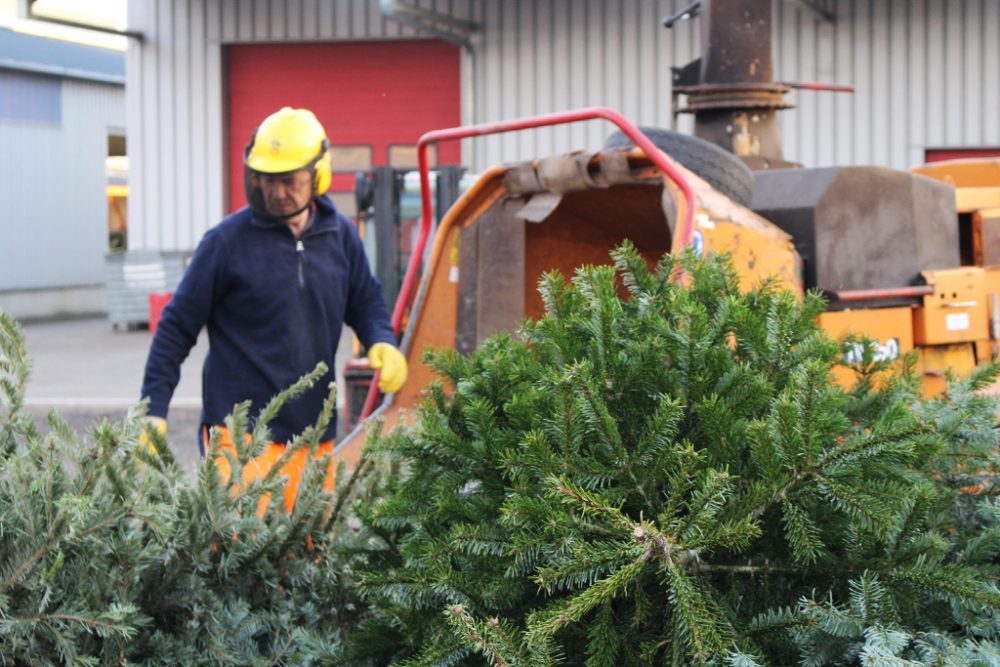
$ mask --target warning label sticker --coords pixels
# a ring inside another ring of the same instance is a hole
[[[969,313],[953,313],[946,315],[946,329],[949,331],[955,331],[966,330],[970,328]]]

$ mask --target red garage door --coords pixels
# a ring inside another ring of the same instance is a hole
[[[927,149],[925,152],[925,161],[928,163],[955,159],[970,158],[981,158],[1000,157],[1000,148],[967,148],[949,149]]]
[[[255,127],[268,115],[283,106],[311,109],[325,127],[333,147],[334,176],[332,189],[335,202],[348,213],[353,213],[352,196],[355,171],[375,166],[415,164],[414,146],[422,132],[460,124],[460,48],[439,40],[237,45],[227,47],[228,159],[228,206],[231,211],[245,204],[242,161],[244,148]],[[436,161],[441,164],[460,163],[459,143],[451,142],[437,147]]]

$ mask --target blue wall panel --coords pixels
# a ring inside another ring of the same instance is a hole
[[[61,79],[10,70],[0,69],[0,119],[59,124],[62,119],[62,107],[61,98],[62,84]]]

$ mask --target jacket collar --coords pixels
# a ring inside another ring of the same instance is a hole
[[[312,223],[303,235],[307,235],[338,230],[339,224],[339,215],[332,201],[327,196],[313,196],[312,203],[314,210],[314,218]],[[277,219],[258,215],[250,209],[252,224],[259,227],[277,229],[286,225]]]

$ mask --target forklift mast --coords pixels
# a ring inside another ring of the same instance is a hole
[[[355,180],[355,192],[358,225],[363,226],[366,251],[375,276],[379,280],[386,304],[394,304],[398,297],[405,270],[412,258],[419,232],[421,209],[419,177],[416,171],[388,166],[380,166],[369,171],[357,172]],[[355,427],[360,417],[374,374],[366,359],[354,358],[344,367],[345,401],[343,413],[338,421],[340,436]],[[441,215],[453,205],[468,184],[463,178],[466,174],[466,168],[459,165],[443,165],[430,174],[434,216],[432,229],[436,227]]]
[[[380,283],[387,304],[395,303],[406,267],[409,263],[420,218],[420,202],[419,179],[416,171],[388,166],[383,166],[355,174],[355,194],[359,223],[365,227],[366,246],[370,251],[369,260]],[[444,165],[434,170],[430,175],[436,223],[442,212],[447,211],[458,198],[463,188],[462,179],[467,169],[459,165]]]

